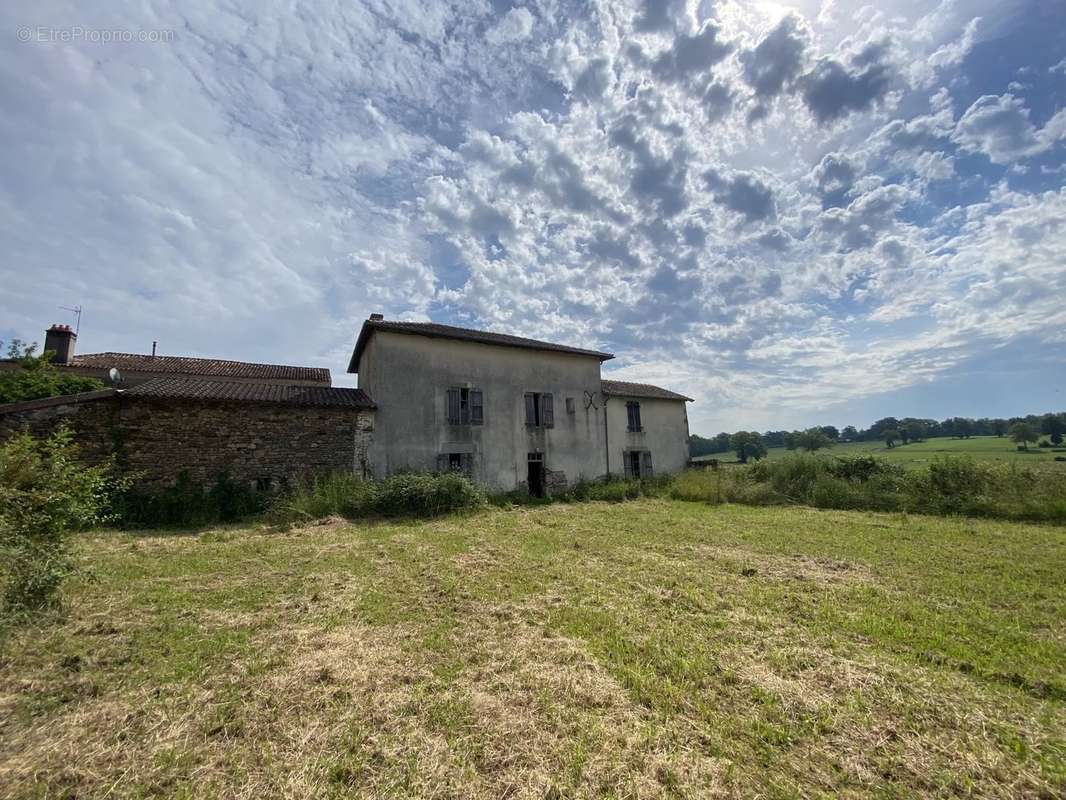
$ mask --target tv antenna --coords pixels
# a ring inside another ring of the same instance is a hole
[[[82,312],[82,308],[81,304],[73,307],[60,306],[59,309],[70,311],[76,315],[76,320],[75,335],[77,335],[80,329],[80,321]]]

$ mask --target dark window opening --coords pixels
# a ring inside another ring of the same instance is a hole
[[[640,406],[639,402],[631,401],[627,403],[627,408],[628,430],[631,432],[638,432],[642,431],[640,412]]]
[[[566,411],[569,416],[575,413],[575,401],[573,397],[567,397],[565,401]]]
[[[524,397],[525,403],[525,415],[527,427],[542,427],[549,428],[554,426],[553,403],[553,395],[549,393],[526,393]]]
[[[471,475],[472,469],[473,455],[469,453],[443,453],[438,456],[438,472],[457,472],[469,476]]]
[[[468,424],[479,425],[483,424],[484,419],[483,402],[483,394],[481,390],[458,387],[448,388],[446,395],[446,417],[449,425],[464,425]]]

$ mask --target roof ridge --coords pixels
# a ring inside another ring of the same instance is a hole
[[[602,351],[582,348],[510,334],[431,322],[367,319],[362,326],[348,368],[349,373],[357,373],[360,358],[371,333],[375,330],[422,335],[432,338],[447,338],[489,345],[506,346],[571,354],[598,358],[601,362],[614,358],[613,354]]]
[[[102,351],[91,353],[82,353],[72,356],[74,360],[96,356],[119,356],[150,359],[159,359],[168,358],[198,361],[209,361],[218,363],[241,364],[260,366],[289,367],[297,369],[328,370],[328,368],[294,364],[282,364],[275,362],[251,361],[236,359],[170,354],[131,353],[119,351]]]
[[[694,402],[693,398],[656,385],[647,383],[621,380],[601,377],[601,390],[605,388],[604,384],[616,384],[613,390],[615,394],[630,394],[634,396],[641,396],[651,398],[683,400],[689,402]],[[608,395],[612,391],[612,387],[606,387]]]

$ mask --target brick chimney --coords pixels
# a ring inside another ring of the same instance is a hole
[[[369,317],[369,321],[384,321],[384,315],[380,313],[371,313]]]
[[[52,364],[67,364],[74,356],[77,335],[69,325],[59,324],[53,324],[46,332],[44,350],[54,352]]]

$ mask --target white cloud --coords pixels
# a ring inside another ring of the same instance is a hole
[[[518,7],[508,11],[501,21],[486,33],[486,39],[493,45],[509,44],[518,42],[528,38],[532,32],[535,21],[533,14],[526,8]]]
[[[966,151],[985,153],[993,163],[1005,164],[1044,152],[1066,133],[1066,112],[1060,111],[1041,129],[1035,128],[1030,120],[1030,114],[1021,99],[1008,93],[999,96],[985,95],[977,99],[961,117],[956,126],[952,139]]]
[[[39,23],[176,29],[177,41],[152,47],[30,46],[0,50],[6,105],[0,128],[0,233],[6,246],[4,325],[27,337],[51,322],[57,302],[87,306],[82,340],[89,349],[138,349],[157,338],[167,351],[343,366],[358,323],[368,312],[481,326],[616,351],[618,375],[661,383],[694,396],[693,429],[769,426],[836,401],[926,381],[1019,336],[1053,337],[1063,319],[1050,297],[1061,297],[1062,192],[978,191],[983,184],[956,151],[980,152],[1005,165],[1048,152],[1066,130],[1066,111],[1055,114],[1039,129],[1013,94],[984,96],[955,120],[952,91],[980,38],[999,31],[1002,15],[992,2],[835,2],[813,11],[742,3],[575,4],[538,0],[499,14],[488,2],[334,3],[308,14],[284,10],[265,18],[255,7],[199,1],[155,15],[148,7],[120,13],[77,4],[41,12]],[[1062,179],[1057,166],[1043,163],[1016,181]],[[12,30],[26,13],[3,8],[0,20]]]

